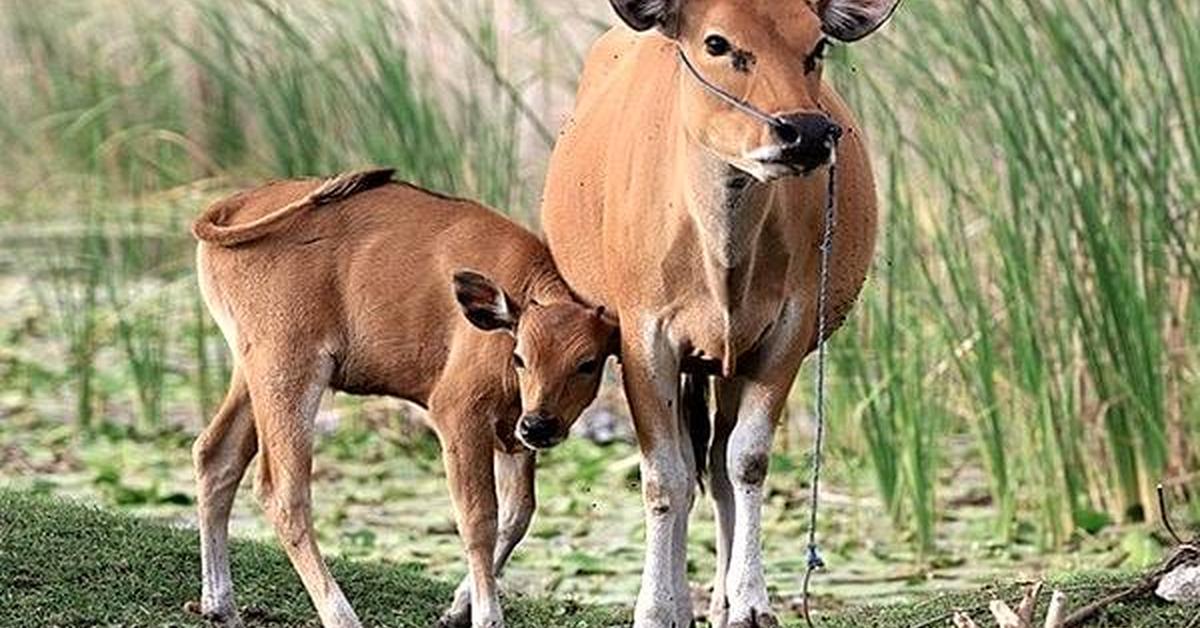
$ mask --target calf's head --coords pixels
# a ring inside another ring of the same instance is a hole
[[[822,110],[821,85],[824,56],[832,42],[855,42],[871,34],[889,19],[900,0],[609,0],[618,14],[630,27],[640,31],[656,28],[675,41],[683,58],[682,111],[687,134],[729,164],[763,181],[811,171],[827,163],[842,129]],[[716,89],[765,116],[750,115],[714,93]],[[690,76],[689,63],[698,76]]]
[[[520,386],[522,413],[516,428],[516,437],[530,449],[550,448],[565,440],[574,422],[597,395],[605,361],[616,352],[619,338],[617,328],[602,309],[591,308],[573,301],[546,303],[529,302],[522,308],[495,283],[483,275],[470,271],[458,271],[454,277],[455,294],[465,316],[474,326],[484,331],[506,333],[512,336],[515,342],[511,360]]]

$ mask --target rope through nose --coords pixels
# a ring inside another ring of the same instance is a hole
[[[827,198],[820,252],[820,262],[817,307],[817,360],[815,380],[815,399],[816,433],[813,446],[813,457],[807,553],[807,565],[802,586],[802,608],[805,621],[809,628],[816,628],[810,616],[810,582],[814,572],[825,567],[817,542],[817,531],[823,446],[826,420],[826,346],[828,297],[830,273],[830,263],[837,206],[836,200],[837,142],[835,138],[832,147],[828,175]]]
[[[768,114],[756,108],[742,99],[736,97],[710,81],[701,74],[681,48],[676,50],[683,65],[694,79],[703,87],[712,94],[743,113],[767,125],[773,129],[779,129],[787,126],[786,122],[778,117]]]

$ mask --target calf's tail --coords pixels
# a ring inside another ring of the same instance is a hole
[[[288,204],[258,219],[242,224],[231,225],[226,223],[229,213],[237,208],[236,204],[228,200],[216,203],[202,214],[192,225],[192,233],[198,240],[227,247],[231,247],[261,238],[275,231],[281,223],[302,211],[344,199],[360,192],[381,186],[391,181],[394,174],[394,168],[357,171],[335,176],[327,180],[303,198]]]
[[[707,467],[709,444],[712,428],[708,402],[711,378],[705,375],[691,374],[684,374],[681,389],[681,419],[689,434],[696,466],[697,482],[703,491]]]

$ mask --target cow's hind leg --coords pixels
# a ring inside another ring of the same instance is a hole
[[[733,489],[728,472],[728,443],[737,418],[738,384],[736,380],[721,382],[716,388],[716,399],[717,411],[715,416],[712,443],[709,451],[710,485],[710,496],[713,504],[716,535],[716,568],[708,618],[712,628],[726,628],[729,603],[726,586],[735,521],[735,509]]]
[[[493,571],[498,579],[501,575],[505,565],[515,549],[525,536],[536,508],[535,487],[534,483],[536,462],[536,454],[530,450],[512,454],[497,452],[494,457],[496,488],[499,501],[499,524]],[[468,574],[456,589],[454,602],[441,620],[439,625],[456,628],[470,625],[472,577]]]
[[[256,453],[257,447],[249,394],[245,379],[239,369],[235,369],[226,398],[207,428],[196,441],[193,450],[197,489],[198,522],[200,534],[202,575],[201,614],[211,621],[229,626],[240,625],[235,606],[228,552],[228,521],[238,486],[250,461]]]
[[[260,453],[256,489],[259,500],[293,566],[305,586],[325,628],[358,628],[361,624],[321,556],[316,540],[312,517],[310,488],[313,445],[313,422],[323,392],[327,387],[332,367],[330,359],[323,356],[289,355],[278,351],[270,364],[246,365],[258,436]]]

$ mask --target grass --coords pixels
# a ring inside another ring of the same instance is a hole
[[[65,501],[0,488],[0,625],[25,625],[34,616],[45,625],[202,625],[182,608],[186,601],[198,598],[198,540],[193,530],[180,529]],[[367,626],[429,626],[452,595],[453,585],[430,577],[417,565],[334,559],[331,568]],[[283,553],[273,544],[234,542],[231,555],[239,600],[249,626],[312,626],[316,620],[306,594]],[[914,605],[864,608],[821,617],[821,625],[831,628],[859,626],[895,628],[935,619],[955,609],[981,609],[994,595],[1007,599],[1018,596],[1016,587],[998,586],[979,591],[945,596]],[[510,627],[554,626],[586,628],[619,625],[629,619],[626,610],[581,605],[565,600],[508,596],[504,603]],[[1195,610],[1149,602],[1114,607],[1093,625],[1097,627],[1181,625],[1195,614]],[[1078,601],[1111,589],[1118,581],[1112,575],[1081,578],[1057,584]]]
[[[1181,331],[1179,320],[1197,320],[1195,299],[1200,171],[1195,126],[1200,100],[1200,40],[1191,26],[1200,16],[1196,3],[1171,1],[1146,5],[1025,0],[994,5],[930,2],[905,5],[888,35],[862,56],[853,48],[836,62],[837,78],[863,112],[888,184],[883,187],[887,217],[882,261],[854,326],[835,341],[859,407],[839,414],[860,419],[883,494],[923,546],[930,539],[932,476],[913,474],[912,460],[922,469],[939,467],[937,438],[921,439],[918,424],[975,435],[979,463],[988,471],[999,536],[1010,539],[1020,521],[1034,521],[1043,547],[1055,547],[1115,520],[1136,521],[1153,518],[1153,484],[1193,466],[1196,401],[1181,391],[1197,381],[1196,327]]]
[[[199,554],[197,534],[190,530],[178,529],[67,502],[0,490],[0,626],[26,625],[34,617],[43,625],[71,626],[98,625],[204,625],[182,609],[185,602],[199,598]],[[430,578],[418,566],[333,560],[331,568],[366,625],[420,627],[431,625],[452,597],[453,585]],[[232,561],[240,604],[253,610],[244,614],[250,626],[315,626],[315,615],[304,589],[282,552],[275,547],[255,542],[234,542]],[[545,599],[508,598],[506,606],[511,626],[607,626],[618,622],[619,615],[612,611]]]
[[[867,467],[898,538],[910,540],[921,561],[938,561],[955,514],[953,481],[964,470],[986,474],[989,535],[1003,542],[1034,538],[1043,550],[1070,548],[1109,527],[1153,519],[1152,486],[1164,479],[1181,499],[1198,456],[1200,353],[1200,210],[1200,4],[1183,0],[1143,3],[1024,0],[994,6],[933,0],[906,4],[882,34],[834,53],[827,71],[859,111],[873,147],[885,215],[878,263],[857,310],[833,344],[830,445],[845,469]],[[181,426],[196,432],[220,395],[228,365],[222,341],[196,300],[184,223],[209,201],[247,182],[271,177],[322,174],[370,163],[392,165],[418,183],[484,200],[533,224],[547,142],[572,95],[582,50],[612,18],[603,2],[593,11],[528,0],[504,16],[490,3],[428,0],[419,11],[385,0],[277,3],[194,0],[184,3],[1,0],[0,33],[11,91],[0,105],[0,137],[16,149],[0,186],[0,219],[9,248],[0,247],[0,271],[36,291],[36,307],[5,333],[0,379],[24,414],[70,422],[83,436],[136,424],[132,439]],[[808,403],[807,387],[798,387],[794,410]],[[792,428],[806,428],[805,412],[792,412]]]

